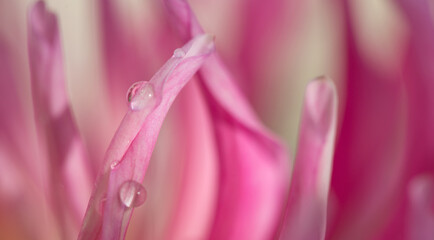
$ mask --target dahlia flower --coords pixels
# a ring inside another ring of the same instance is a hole
[[[226,1],[166,0],[120,1],[116,0],[78,1],[0,1],[0,239],[11,239],[289,239],[434,239],[434,146],[433,109],[434,22],[430,0],[363,1],[341,0],[324,2],[317,0]]]

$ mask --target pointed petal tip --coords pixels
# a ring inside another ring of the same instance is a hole
[[[325,76],[321,76],[316,78],[309,83],[306,90],[305,101],[305,110],[310,119],[315,127],[322,133],[326,134],[331,126],[332,120],[334,116],[337,109],[337,96],[336,89],[335,85],[331,79]]]
[[[322,76],[315,79],[308,84],[305,95],[303,113],[301,120],[300,131],[296,160],[294,166],[293,175],[284,226],[281,234],[280,239],[324,239],[327,220],[326,216],[333,160],[337,112],[337,96],[335,87],[332,81],[327,77]]]
[[[337,97],[336,96],[336,88],[334,82],[329,77],[325,76],[319,76],[314,79],[309,83],[307,87],[306,92],[307,97],[311,98],[311,100],[316,101],[332,100]]]
[[[48,10],[44,1],[38,1],[29,9],[28,16],[30,28],[33,34],[41,37],[48,37],[48,39],[52,39],[55,36],[57,21],[55,14]]]
[[[132,211],[119,204],[119,188],[126,181],[132,181],[141,182],[145,176],[148,166],[161,126],[170,107],[176,97],[185,85],[199,69],[212,52],[214,48],[213,38],[209,35],[201,35],[194,38],[184,46],[176,50],[172,56],[149,81],[140,82],[133,85],[128,92],[127,97],[131,111],[127,112],[112,140],[106,154],[104,168],[101,172],[93,191],[86,215],[83,222],[79,239],[113,239],[109,236],[117,236],[124,237]],[[101,201],[105,202],[101,209]],[[132,201],[126,201],[128,206]]]

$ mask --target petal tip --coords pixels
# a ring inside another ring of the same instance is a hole
[[[320,129],[322,133],[326,133],[330,127],[337,108],[337,96],[336,89],[335,85],[331,79],[325,76],[321,76],[316,78],[308,84],[306,91],[305,101],[306,103],[305,110],[308,115],[314,124],[316,126]]]
[[[50,11],[46,6],[45,1],[38,1],[33,4],[29,10],[28,15],[28,22],[31,33],[35,38],[44,39],[48,40],[50,43],[54,39],[57,33],[57,20],[55,14]]]

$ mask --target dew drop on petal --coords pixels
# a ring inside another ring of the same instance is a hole
[[[137,207],[141,205],[145,202],[147,195],[146,189],[139,183],[135,181],[131,180],[125,182],[120,186],[119,193],[120,200],[123,205],[128,208]]]
[[[129,104],[130,109],[134,111],[142,110],[146,107],[152,107],[155,103],[155,97],[154,88],[152,84],[149,82],[141,81],[133,84],[129,89],[127,93],[127,100]]]
[[[185,55],[185,53],[183,49],[179,48],[175,49],[175,50],[173,54],[174,57],[184,57]]]
[[[116,160],[112,162],[110,166],[112,170],[116,168],[120,163],[120,161],[118,160]]]
[[[128,103],[130,103],[133,97],[134,96],[135,96],[137,92],[140,87],[144,82],[145,81],[138,81],[140,82],[136,82],[131,85],[127,92],[127,99]]]

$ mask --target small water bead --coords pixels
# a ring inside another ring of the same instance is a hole
[[[185,55],[185,53],[183,49],[179,48],[175,49],[175,50],[173,54],[174,57],[184,57]]]
[[[145,202],[147,195],[146,189],[139,183],[135,181],[131,180],[125,182],[120,186],[119,193],[120,200],[123,205],[128,208],[137,207],[141,205]]]
[[[127,100],[129,104],[130,109],[136,111],[140,110],[146,107],[151,107],[154,103],[155,105],[155,97],[154,88],[151,82],[140,81],[133,84],[129,89],[127,93]]]
[[[110,166],[110,167],[112,170],[116,168],[120,163],[120,160],[116,160],[112,162]]]
[[[143,81],[138,81],[140,82],[136,82],[131,85],[127,92],[127,101],[128,103],[131,102],[133,96],[136,95],[137,90],[139,89],[141,84],[143,84]]]

